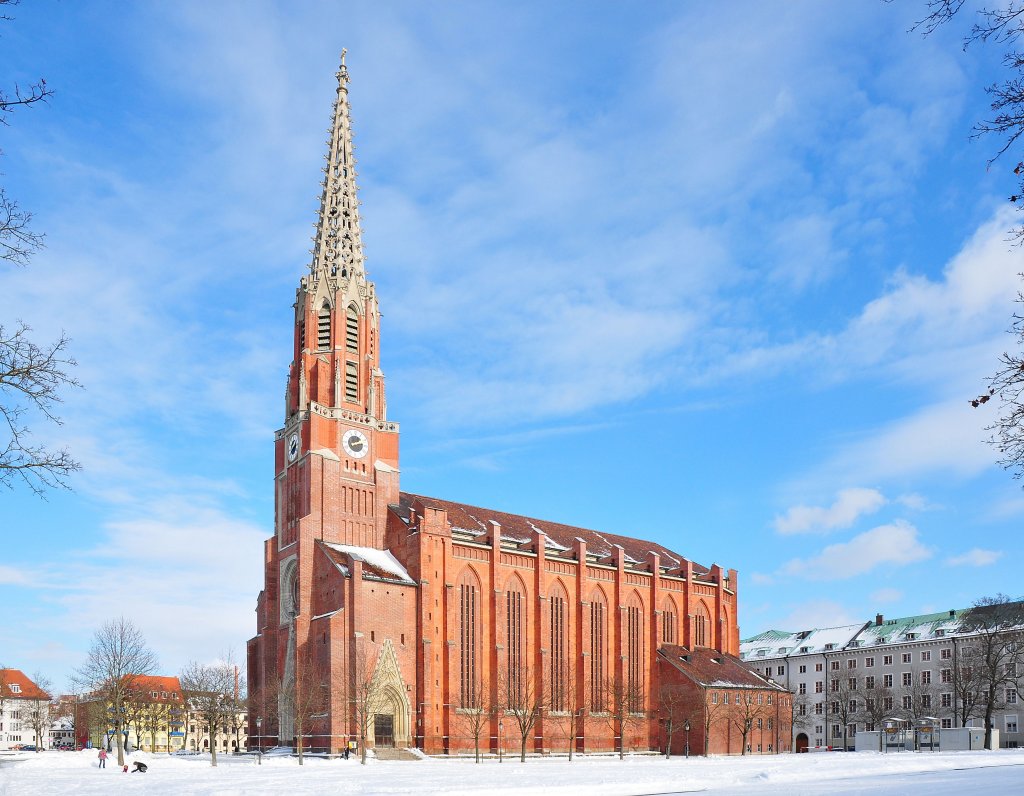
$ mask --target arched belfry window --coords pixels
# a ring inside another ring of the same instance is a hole
[[[359,317],[355,305],[350,305],[347,310],[346,315],[346,350],[351,353],[358,354],[359,348]]]
[[[318,348],[323,349],[330,348],[331,342],[331,309],[326,299],[318,313],[317,336],[317,342]]]

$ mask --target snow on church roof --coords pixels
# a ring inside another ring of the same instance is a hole
[[[324,542],[325,547],[364,563],[364,571],[382,578],[399,581],[412,585],[416,584],[406,570],[390,551],[373,548]]]
[[[400,505],[391,507],[405,517],[410,508],[418,502],[427,507],[443,510],[447,513],[448,521],[453,530],[463,530],[476,536],[482,536],[490,530],[488,522],[493,521],[500,525],[502,538],[522,544],[532,541],[537,531],[545,537],[545,546],[555,552],[570,551],[577,537],[587,543],[587,554],[603,557],[611,556],[614,547],[622,547],[627,563],[642,563],[648,561],[650,553],[658,553],[662,566],[678,566],[683,557],[676,553],[654,542],[581,528],[529,517],[403,492]],[[709,568],[694,563],[694,572],[699,576],[708,574]]]

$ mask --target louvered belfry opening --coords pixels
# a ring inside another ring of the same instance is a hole
[[[358,353],[359,321],[357,312],[353,307],[349,307],[346,314],[346,350],[351,353]]]
[[[354,403],[358,403],[358,371],[357,364],[353,362],[346,362],[345,371],[345,396],[347,402]]]
[[[331,340],[331,313],[329,305],[325,302],[319,311],[318,315],[317,334],[317,345],[319,349],[326,349],[330,348]]]

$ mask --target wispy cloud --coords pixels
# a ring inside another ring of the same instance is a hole
[[[1003,556],[1003,552],[979,548],[973,548],[962,554],[953,556],[946,559],[945,563],[949,566],[967,566],[978,567],[987,566],[993,564]]]
[[[852,526],[859,517],[876,512],[888,502],[878,490],[865,488],[848,488],[840,491],[835,502],[830,507],[793,506],[785,514],[774,519],[773,524],[777,532],[785,535],[829,531]]]
[[[906,521],[898,520],[892,523],[880,526],[860,534],[848,541],[827,546],[818,554],[808,559],[793,559],[782,567],[781,574],[797,576],[818,581],[841,580],[859,576],[883,566],[900,567],[930,558],[934,552],[920,542],[917,529]]]

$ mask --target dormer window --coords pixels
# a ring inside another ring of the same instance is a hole
[[[810,652],[810,647],[808,646],[803,646],[799,648],[799,652],[802,653],[806,653]]]
[[[16,683],[11,683],[9,686],[11,693],[21,693],[21,688],[20,684]]]
[[[836,647],[834,643],[828,643],[824,645],[824,649],[827,651],[832,650]]]
[[[918,635],[917,633],[912,632],[908,632],[905,637],[909,640],[913,640],[917,639]]]

